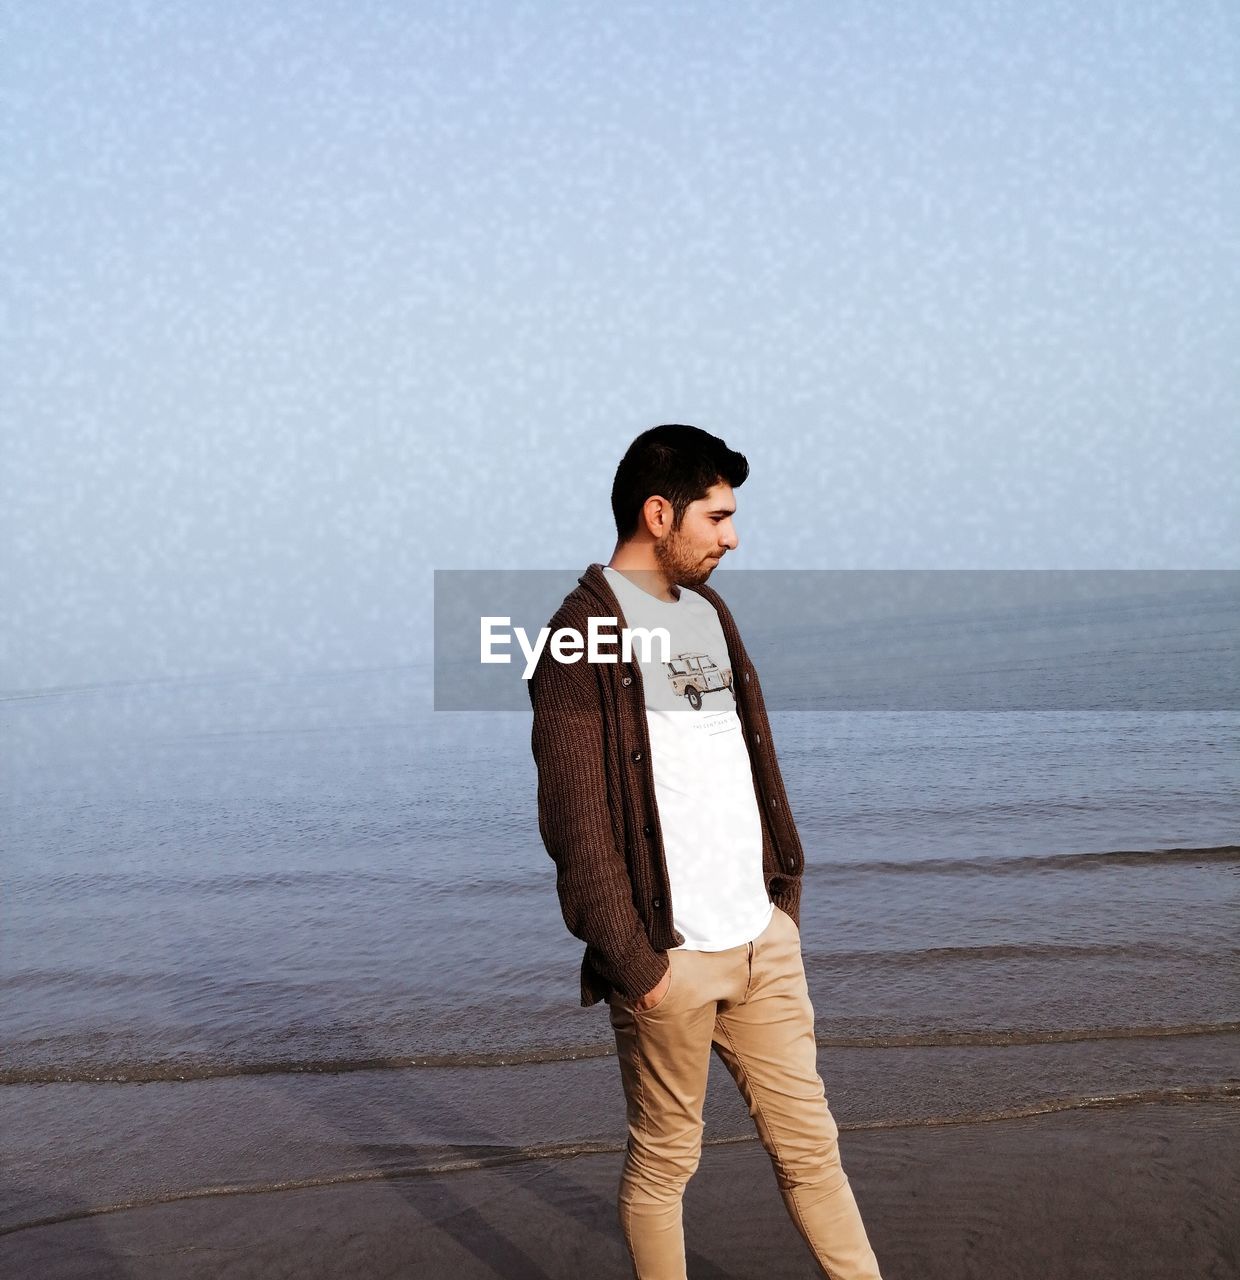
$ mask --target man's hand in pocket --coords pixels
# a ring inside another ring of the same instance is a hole
[[[639,1010],[647,1010],[655,1006],[662,1000],[670,985],[671,977],[670,963],[658,985],[634,1002],[634,1007]]]

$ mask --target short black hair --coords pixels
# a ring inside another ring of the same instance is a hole
[[[643,504],[654,494],[669,500],[673,509],[673,528],[678,530],[688,505],[706,496],[711,487],[722,482],[738,488],[748,476],[749,465],[744,455],[729,448],[723,440],[692,425],[664,424],[645,431],[630,444],[617,469],[611,492],[611,502],[619,540],[626,541],[637,533]]]

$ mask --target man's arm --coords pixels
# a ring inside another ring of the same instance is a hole
[[[590,946],[597,969],[622,994],[634,1000],[654,990],[669,966],[666,953],[653,949],[633,902],[632,886],[623,851],[616,847],[607,792],[602,711],[597,674],[588,662],[561,663],[546,649],[528,683],[534,713],[531,741],[538,772],[539,833],[557,868],[557,890],[564,919],[570,932]]]

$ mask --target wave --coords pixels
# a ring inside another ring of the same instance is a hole
[[[490,870],[460,871],[447,886],[421,869],[386,871],[351,867],[333,870],[287,869],[264,871],[217,872],[197,875],[109,871],[53,872],[34,871],[11,876],[5,884],[8,899],[63,897],[72,901],[84,895],[184,896],[237,898],[250,893],[284,892],[305,893],[316,891],[359,895],[369,888],[416,890],[423,899],[436,893],[456,895],[463,891],[502,895],[506,899],[519,895],[547,894],[550,879],[541,865],[538,873],[497,874]]]
[[[196,1061],[174,1060],[69,1066],[11,1067],[0,1069],[0,1085],[75,1083],[134,1084],[191,1082],[210,1079],[289,1074],[329,1074],[417,1069],[516,1067],[580,1061],[615,1056],[614,1045],[593,1043],[574,1046],[545,1046],[506,1051],[429,1054],[328,1059],[292,1059],[251,1062]],[[1162,1026],[1130,1026],[1064,1029],[984,1029],[844,1036],[819,1034],[815,1041],[821,1048],[878,1049],[1044,1045],[1096,1041],[1240,1034],[1240,1021]]]
[[[850,874],[996,874],[1014,872],[1070,870],[1080,868],[1093,869],[1110,866],[1150,866],[1240,862],[1240,845],[1230,844],[1217,846],[1093,852],[1009,855],[1005,856],[939,857],[910,860],[879,859],[842,863],[818,861],[807,866],[808,873],[825,875]]]
[[[541,1160],[564,1159],[593,1154],[619,1154],[625,1144],[599,1140],[510,1147],[455,1147],[421,1163],[266,1182],[207,1186],[84,1208],[0,1226],[0,1236],[98,1216],[180,1202],[227,1196],[267,1194],[417,1177],[434,1177]],[[1072,1095],[1021,1106],[984,1112],[839,1123],[840,1131],[869,1131],[991,1123],[1082,1109],[1117,1109],[1145,1105],[1228,1101],[1240,1097],[1240,1081],[1213,1084],[1151,1088],[1104,1095]],[[702,1140],[704,1146],[729,1146],[758,1141],[756,1133]]]
[[[112,871],[30,872],[9,879],[9,898],[53,894],[189,894],[231,897],[263,891],[356,891],[366,887],[424,887],[424,876],[408,871],[385,871],[353,867],[327,870],[252,870],[204,875],[173,875]],[[1150,866],[1240,862],[1240,844],[1201,847],[991,856],[955,856],[914,859],[864,859],[834,863],[827,857],[807,863],[806,874],[813,877],[924,874],[992,875],[1009,872],[1052,871],[1111,866]],[[546,893],[548,881],[541,865],[507,875],[479,871],[470,877],[470,889],[504,893]],[[452,886],[453,893],[460,891],[459,879]]]
[[[94,871],[56,873],[30,872],[10,879],[10,892],[18,890],[32,894],[64,893],[76,896],[107,893],[143,895],[190,893],[200,896],[212,895],[239,896],[249,892],[275,890],[312,891],[354,891],[367,885],[403,887],[418,884],[420,878],[408,872],[398,871],[389,872],[351,868],[334,870],[287,869],[266,871],[220,872],[203,875],[174,875],[142,872]]]
[[[1039,943],[1032,942],[929,947],[904,950],[859,950],[835,949],[813,953],[807,964],[815,971],[850,965],[866,966],[867,970],[918,969],[935,962],[1015,960],[1083,960],[1102,957],[1125,960],[1183,960],[1186,956],[1205,955],[1214,960],[1230,960],[1240,957],[1240,947],[1212,946],[1207,950],[1194,950],[1184,945],[1149,942],[1091,943]],[[51,988],[62,988],[75,992],[164,992],[192,981],[181,976],[159,973],[137,974],[127,971],[89,971],[67,968],[29,968],[13,974],[0,975],[0,992],[45,993]],[[267,980],[251,979],[242,985],[253,987],[266,985],[285,993],[303,992],[313,993],[322,989],[318,982],[301,982],[274,976]]]
[[[1183,959],[1186,955],[1199,954],[1182,945],[1147,942],[1093,943],[1071,944],[1033,942],[931,947],[903,950],[832,950],[815,953],[810,960],[811,967],[828,969],[837,964],[864,964],[872,969],[922,967],[928,962],[947,960],[1071,959],[1078,960],[1105,956],[1129,960],[1150,959]],[[1240,947],[1211,947],[1205,953],[1213,959],[1231,958],[1240,955]]]

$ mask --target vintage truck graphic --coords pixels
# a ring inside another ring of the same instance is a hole
[[[703,695],[711,691],[732,690],[732,672],[730,667],[720,668],[708,654],[692,652],[678,654],[666,665],[668,669],[668,678],[676,695],[683,695],[694,710],[700,709]]]

